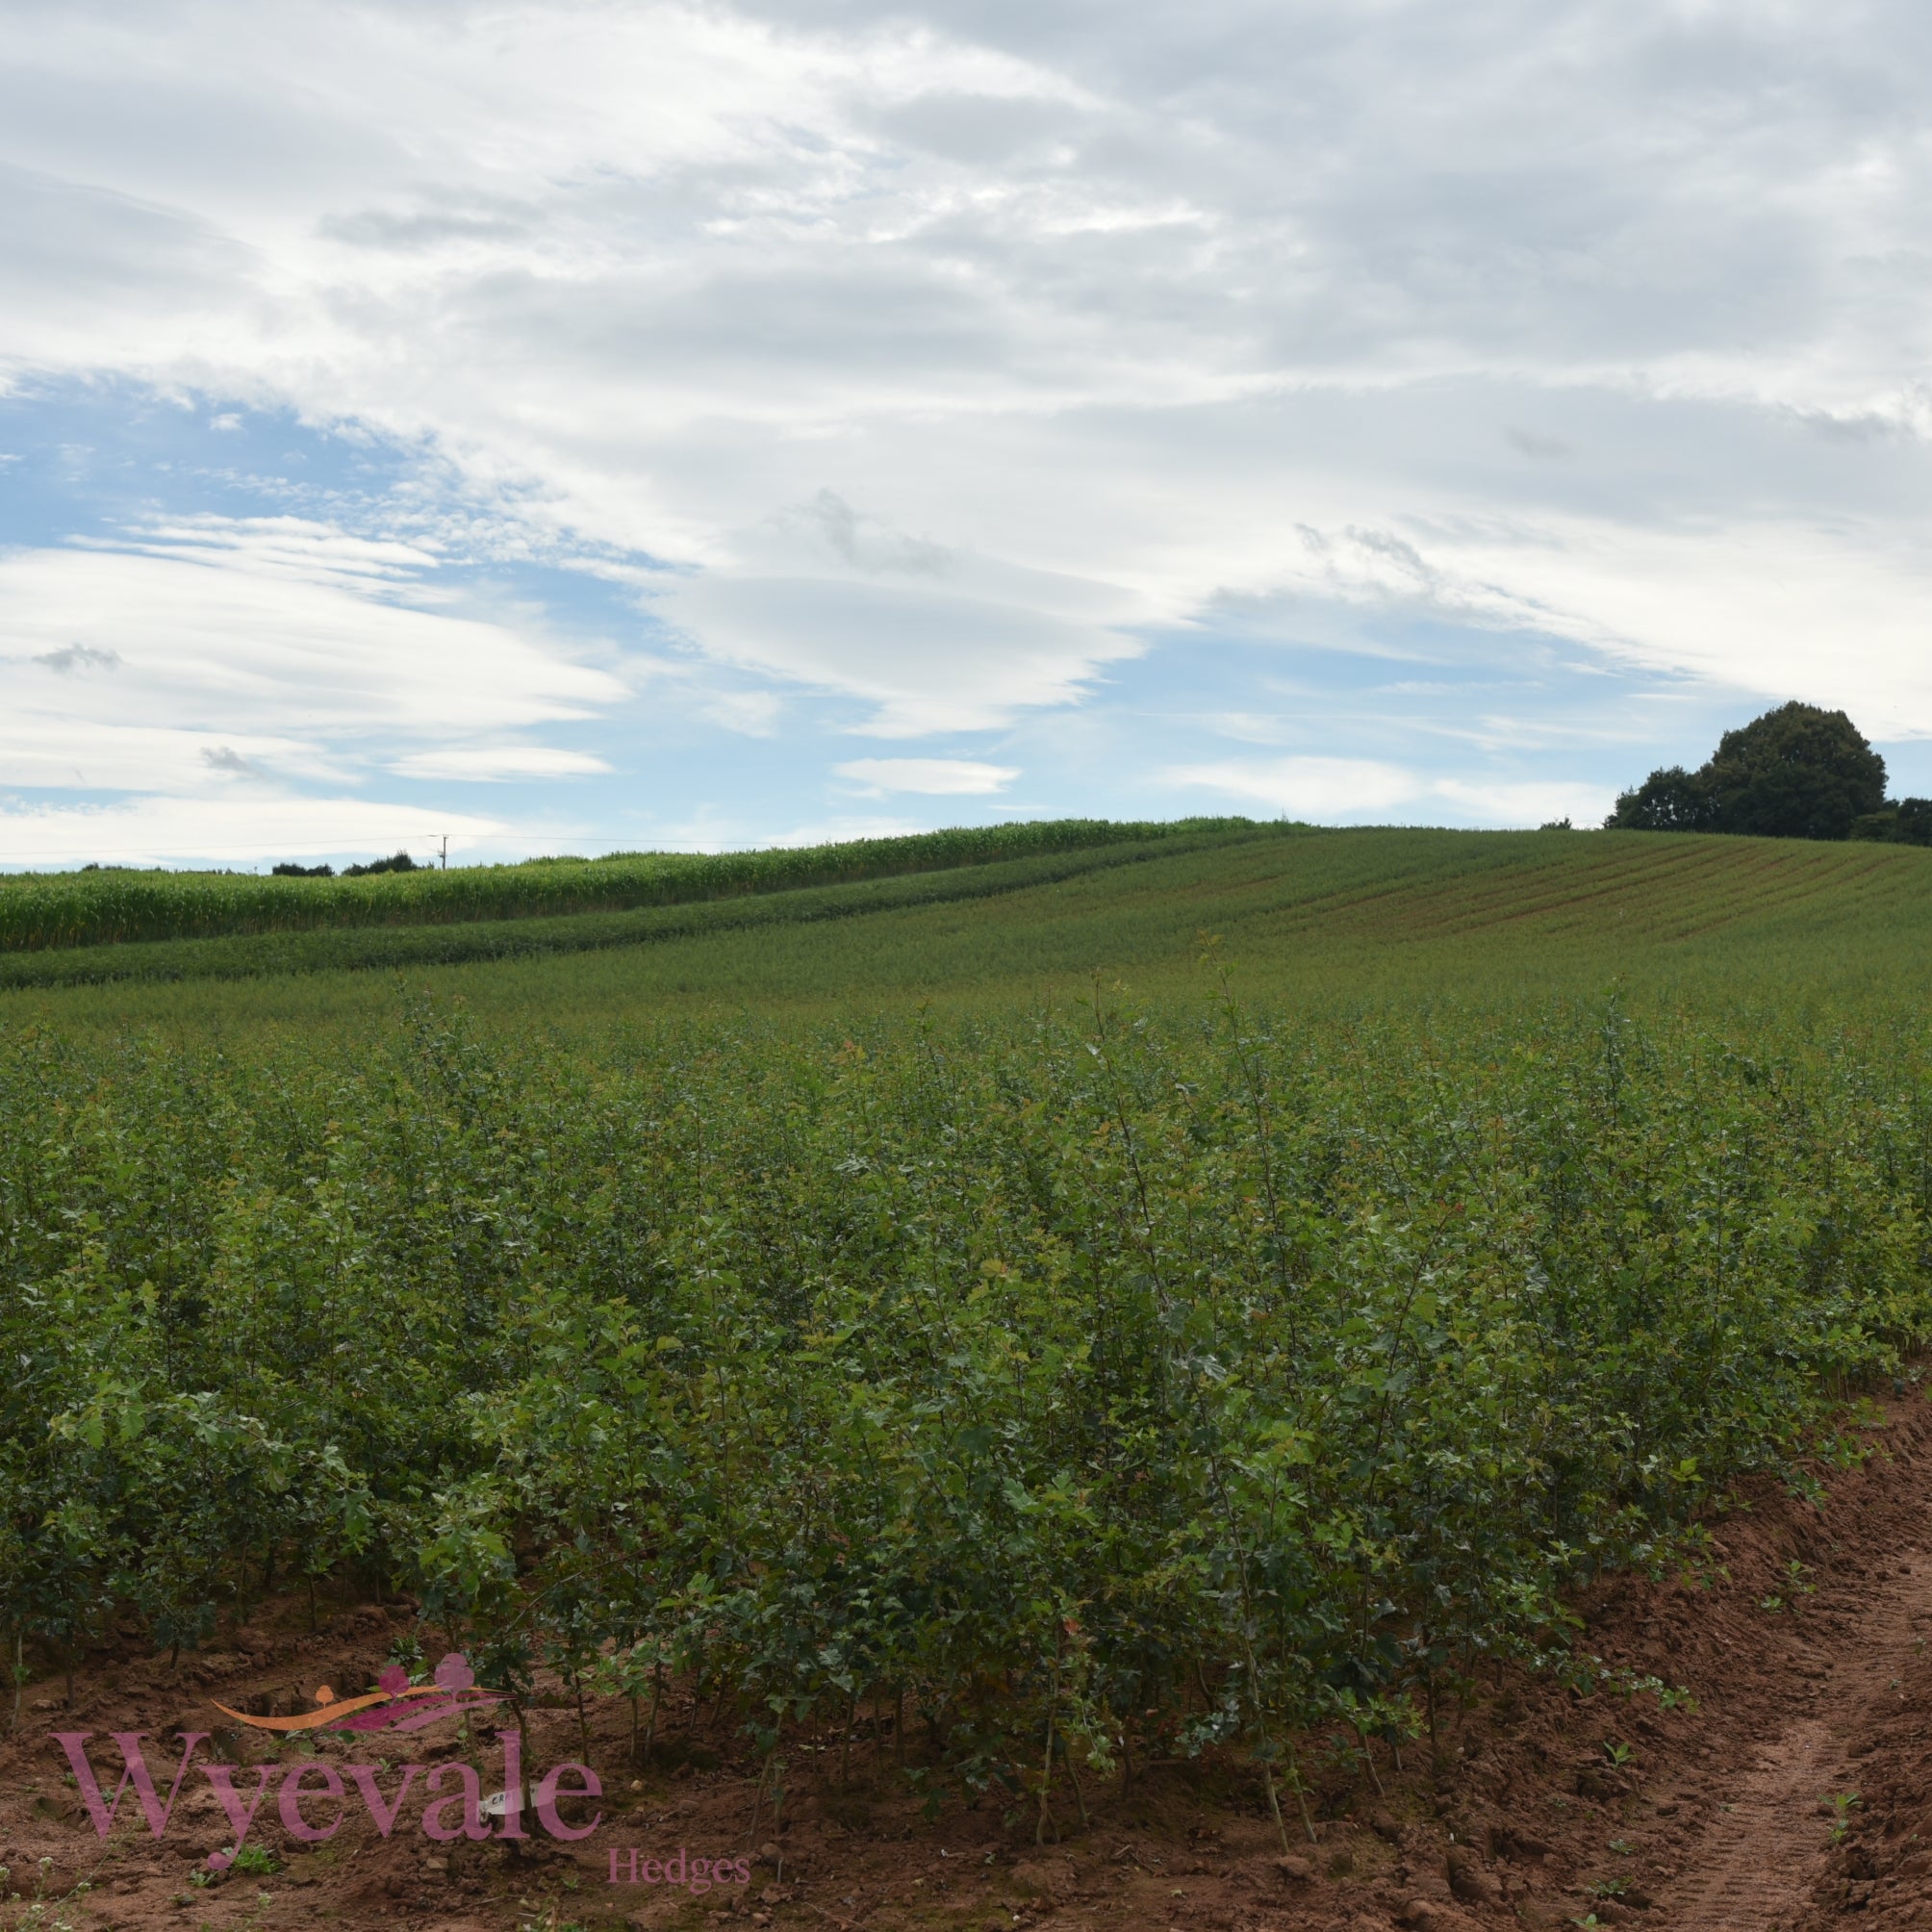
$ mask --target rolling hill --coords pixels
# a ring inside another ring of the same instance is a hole
[[[1323,1004],[1598,990],[1617,977],[1647,997],[1697,990],[1728,1001],[1902,995],[1924,983],[1932,921],[1932,852],[1900,847],[1636,833],[1482,832],[1390,828],[1333,830],[1229,822],[1119,829],[1123,836],[956,863],[602,911],[243,933],[0,953],[0,979],[15,1013],[43,1003],[77,1019],[226,1017],[355,1009],[388,1000],[394,969],[466,996],[479,1013],[613,1020],[670,1009],[832,1009],[938,1002],[978,1006],[1069,995],[1098,973],[1157,996],[1196,984],[1204,950],[1230,961],[1249,990]]]

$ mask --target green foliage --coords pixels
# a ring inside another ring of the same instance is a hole
[[[420,870],[407,851],[399,851],[389,857],[364,863],[356,863],[343,867],[343,877],[361,877],[388,874],[410,873]],[[318,876],[312,872],[307,877]]]
[[[1709,768],[1720,830],[1755,836],[1827,839],[1845,838],[1855,819],[1884,804],[1886,765],[1845,714],[1792,701],[1723,736]]]
[[[1764,837],[1842,840],[1885,806],[1886,765],[1844,713],[1792,701],[1723,736],[1713,758],[1695,774],[1677,767],[1653,772],[1643,785],[1620,796],[1605,826],[1612,829],[1714,831]]]
[[[787,1728],[904,1697],[952,1777],[1043,1803],[1057,1762],[1103,1767],[1239,1742],[1293,1791],[1292,1737],[1310,1724],[1402,1736],[1487,1656],[1561,1657],[1563,1588],[1613,1564],[1655,1562],[1714,1488],[1751,1469],[1785,1470],[1828,1430],[1845,1393],[1932,1332],[1925,1231],[1932,1196],[1932,1041],[1890,1007],[1865,1025],[1636,1019],[1618,1000],[1320,1014],[1210,994],[1147,1011],[1090,982],[1085,1002],[783,1027],[746,1018],[643,1026],[591,1053],[529,1028],[494,1034],[419,1000],[378,1030],[298,1028],[218,1045],[18,1029],[0,1038],[0,1620],[53,1654],[134,1612],[161,1642],[188,1644],[277,1576],[389,1578],[512,1686],[540,1652],[575,1676],[644,1690],[664,1666],[733,1703],[781,1779]],[[1629,856],[1640,841],[1551,845]]]
[[[1856,1792],[1846,1792],[1828,1795],[1824,1801],[1830,1805],[1833,1818],[1830,1834],[1830,1842],[1834,1846],[1842,1843],[1853,1828],[1852,1813],[1863,1807],[1862,1795]]]
[[[1932,800],[1907,798],[1857,818],[1849,835],[1855,839],[1874,842],[1932,846]]]
[[[1711,831],[1719,829],[1717,804],[1706,769],[1694,774],[1680,765],[1654,771],[1639,788],[1619,795],[1612,814],[1605,820],[1605,829],[1657,831]]]
[[[1188,820],[1163,824],[1067,821],[1004,825],[806,848],[716,854],[623,853],[597,860],[553,859],[445,871],[408,867],[406,853],[331,877],[93,870],[57,875],[24,875],[0,881],[0,952],[226,935],[526,918],[662,905],[866,879],[1242,826],[1246,820]]]

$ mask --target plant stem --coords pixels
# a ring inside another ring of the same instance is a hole
[[[1043,1771],[1035,1836],[1035,1845],[1043,1844],[1049,1800],[1055,1733],[1057,1697],[1057,1657],[1053,1675],[1053,1695],[1050,1703]]]
[[[663,1683],[663,1665],[661,1661],[654,1665],[651,1700],[643,1749],[643,1761],[648,1765],[653,1747]]]

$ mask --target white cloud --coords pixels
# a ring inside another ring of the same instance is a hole
[[[1593,641],[1605,650],[1649,668],[1689,671],[1762,693],[1846,708],[1868,732],[1882,739],[1932,736],[1932,559],[1915,533],[1852,532],[1814,522],[1769,521],[1714,545],[1692,530],[1633,532],[1601,522],[1551,521],[1512,544],[1480,537],[1464,547],[1462,567],[1473,573],[1507,571],[1526,597],[1543,601],[1546,624]]]
[[[415,778],[498,781],[521,778],[548,778],[587,775],[611,771],[610,764],[596,755],[558,748],[520,745],[448,747],[411,754],[393,761],[390,767],[396,775]]]
[[[1020,769],[969,760],[928,758],[870,758],[845,761],[834,768],[836,775],[880,795],[892,792],[946,796],[986,796],[1003,790],[1021,775]]]
[[[903,836],[931,828],[928,821],[900,816],[842,814],[803,823],[793,823],[775,833],[760,817],[711,807],[683,820],[660,822],[637,839],[637,850],[715,852],[805,847],[831,843]]]
[[[1022,706],[1060,703],[1075,698],[1106,660],[1139,654],[1138,643],[1068,622],[1053,612],[901,584],[879,584],[823,577],[766,577],[718,572],[698,576],[662,599],[665,612],[719,658],[819,689],[856,696],[876,707],[860,730],[878,736],[902,737],[1001,726]]]
[[[114,791],[188,790],[221,794],[245,775],[264,780],[343,781],[351,776],[343,761],[317,744],[301,738],[256,731],[214,731],[103,721],[88,714],[65,715],[24,701],[0,713],[0,771],[13,787]],[[0,667],[0,691],[16,688]]]
[[[774,693],[760,690],[722,691],[712,690],[698,701],[701,716],[730,731],[751,737],[771,737],[776,733],[783,712],[782,700]]]
[[[859,698],[875,708],[855,729],[871,736],[904,737],[1002,725],[1023,707],[1062,704],[1082,696],[1106,664],[1137,656],[1146,647],[1124,626],[1146,609],[1114,586],[943,547],[857,509],[826,488],[812,497],[728,538],[731,555],[658,593],[654,606],[714,657],[816,689]]]
[[[1394,811],[1408,824],[1447,818],[1480,826],[1535,826],[1567,817],[1580,826],[1599,824],[1614,802],[1614,794],[1601,787],[1564,782],[1494,781],[1435,776],[1416,770],[1379,761],[1315,757],[1285,757],[1272,760],[1227,760],[1167,769],[1160,776],[1169,785],[1210,789],[1231,798],[1262,804],[1288,816],[1322,822],[1355,820]]]
[[[1614,805],[1615,792],[1606,787],[1558,782],[1473,782],[1445,778],[1433,781],[1431,792],[1459,809],[1457,815],[1481,826],[1537,826],[1568,818],[1576,827],[1597,827]]]
[[[253,798],[242,821],[221,799],[163,796],[137,797],[98,807],[26,805],[16,801],[0,802],[0,869],[53,867],[93,862],[146,865],[188,861],[244,867],[264,855],[297,860],[357,852],[384,855],[402,848],[424,862],[447,833],[450,852],[466,851],[502,828],[493,820],[356,798]]]
[[[1287,757],[1274,760],[1230,760],[1172,768],[1161,775],[1167,783],[1180,786],[1205,787],[1270,807],[1281,814],[1319,820],[1391,808],[1420,798],[1427,791],[1424,779],[1401,767],[1376,761],[1321,757]]]
[[[368,757],[388,750],[393,767],[421,758],[420,776],[456,775],[465,761],[550,773],[601,769],[583,754],[473,749],[465,741],[508,728],[584,717],[627,694],[609,672],[572,661],[506,623],[447,608],[429,553],[407,545],[363,540],[314,522],[291,519],[204,520],[142,529],[126,546],[29,549],[0,555],[0,752],[10,782],[103,790],[191,789],[250,774],[268,781],[343,777]]]
[[[0,383],[38,371],[132,376],[232,405],[276,405],[419,442],[537,547],[560,530],[674,562],[685,573],[652,604],[711,658],[753,679],[855,699],[879,737],[987,728],[1087,698],[1160,626],[1233,627],[1264,642],[1383,650],[1401,623],[1566,637],[1614,658],[1764,692],[1844,701],[1874,731],[1932,732],[1919,506],[1928,481],[1923,206],[1932,172],[1919,95],[1932,16],[1901,0],[1843,11],[1548,0],[1064,10],[817,0],[799,5],[242,5],[141,11],[105,0],[29,0],[12,11],[0,97]],[[126,698],[42,705],[7,662],[0,692],[18,716],[215,735],[264,771],[371,720],[389,756],[580,715],[615,699],[615,681],[490,620],[436,604],[431,553],[299,531],[188,525],[86,565],[47,550],[0,563],[0,634],[38,653],[118,650],[122,667],[64,681]],[[751,731],[775,729],[773,700],[739,691],[715,700]]]

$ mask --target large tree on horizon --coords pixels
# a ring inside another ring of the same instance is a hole
[[[1848,839],[1859,821],[1885,810],[1886,765],[1843,711],[1830,711],[1793,700],[1724,734],[1714,756],[1693,774],[1681,766],[1655,770],[1641,786],[1621,794],[1605,828],[1716,831],[1757,836],[1828,840]]]

